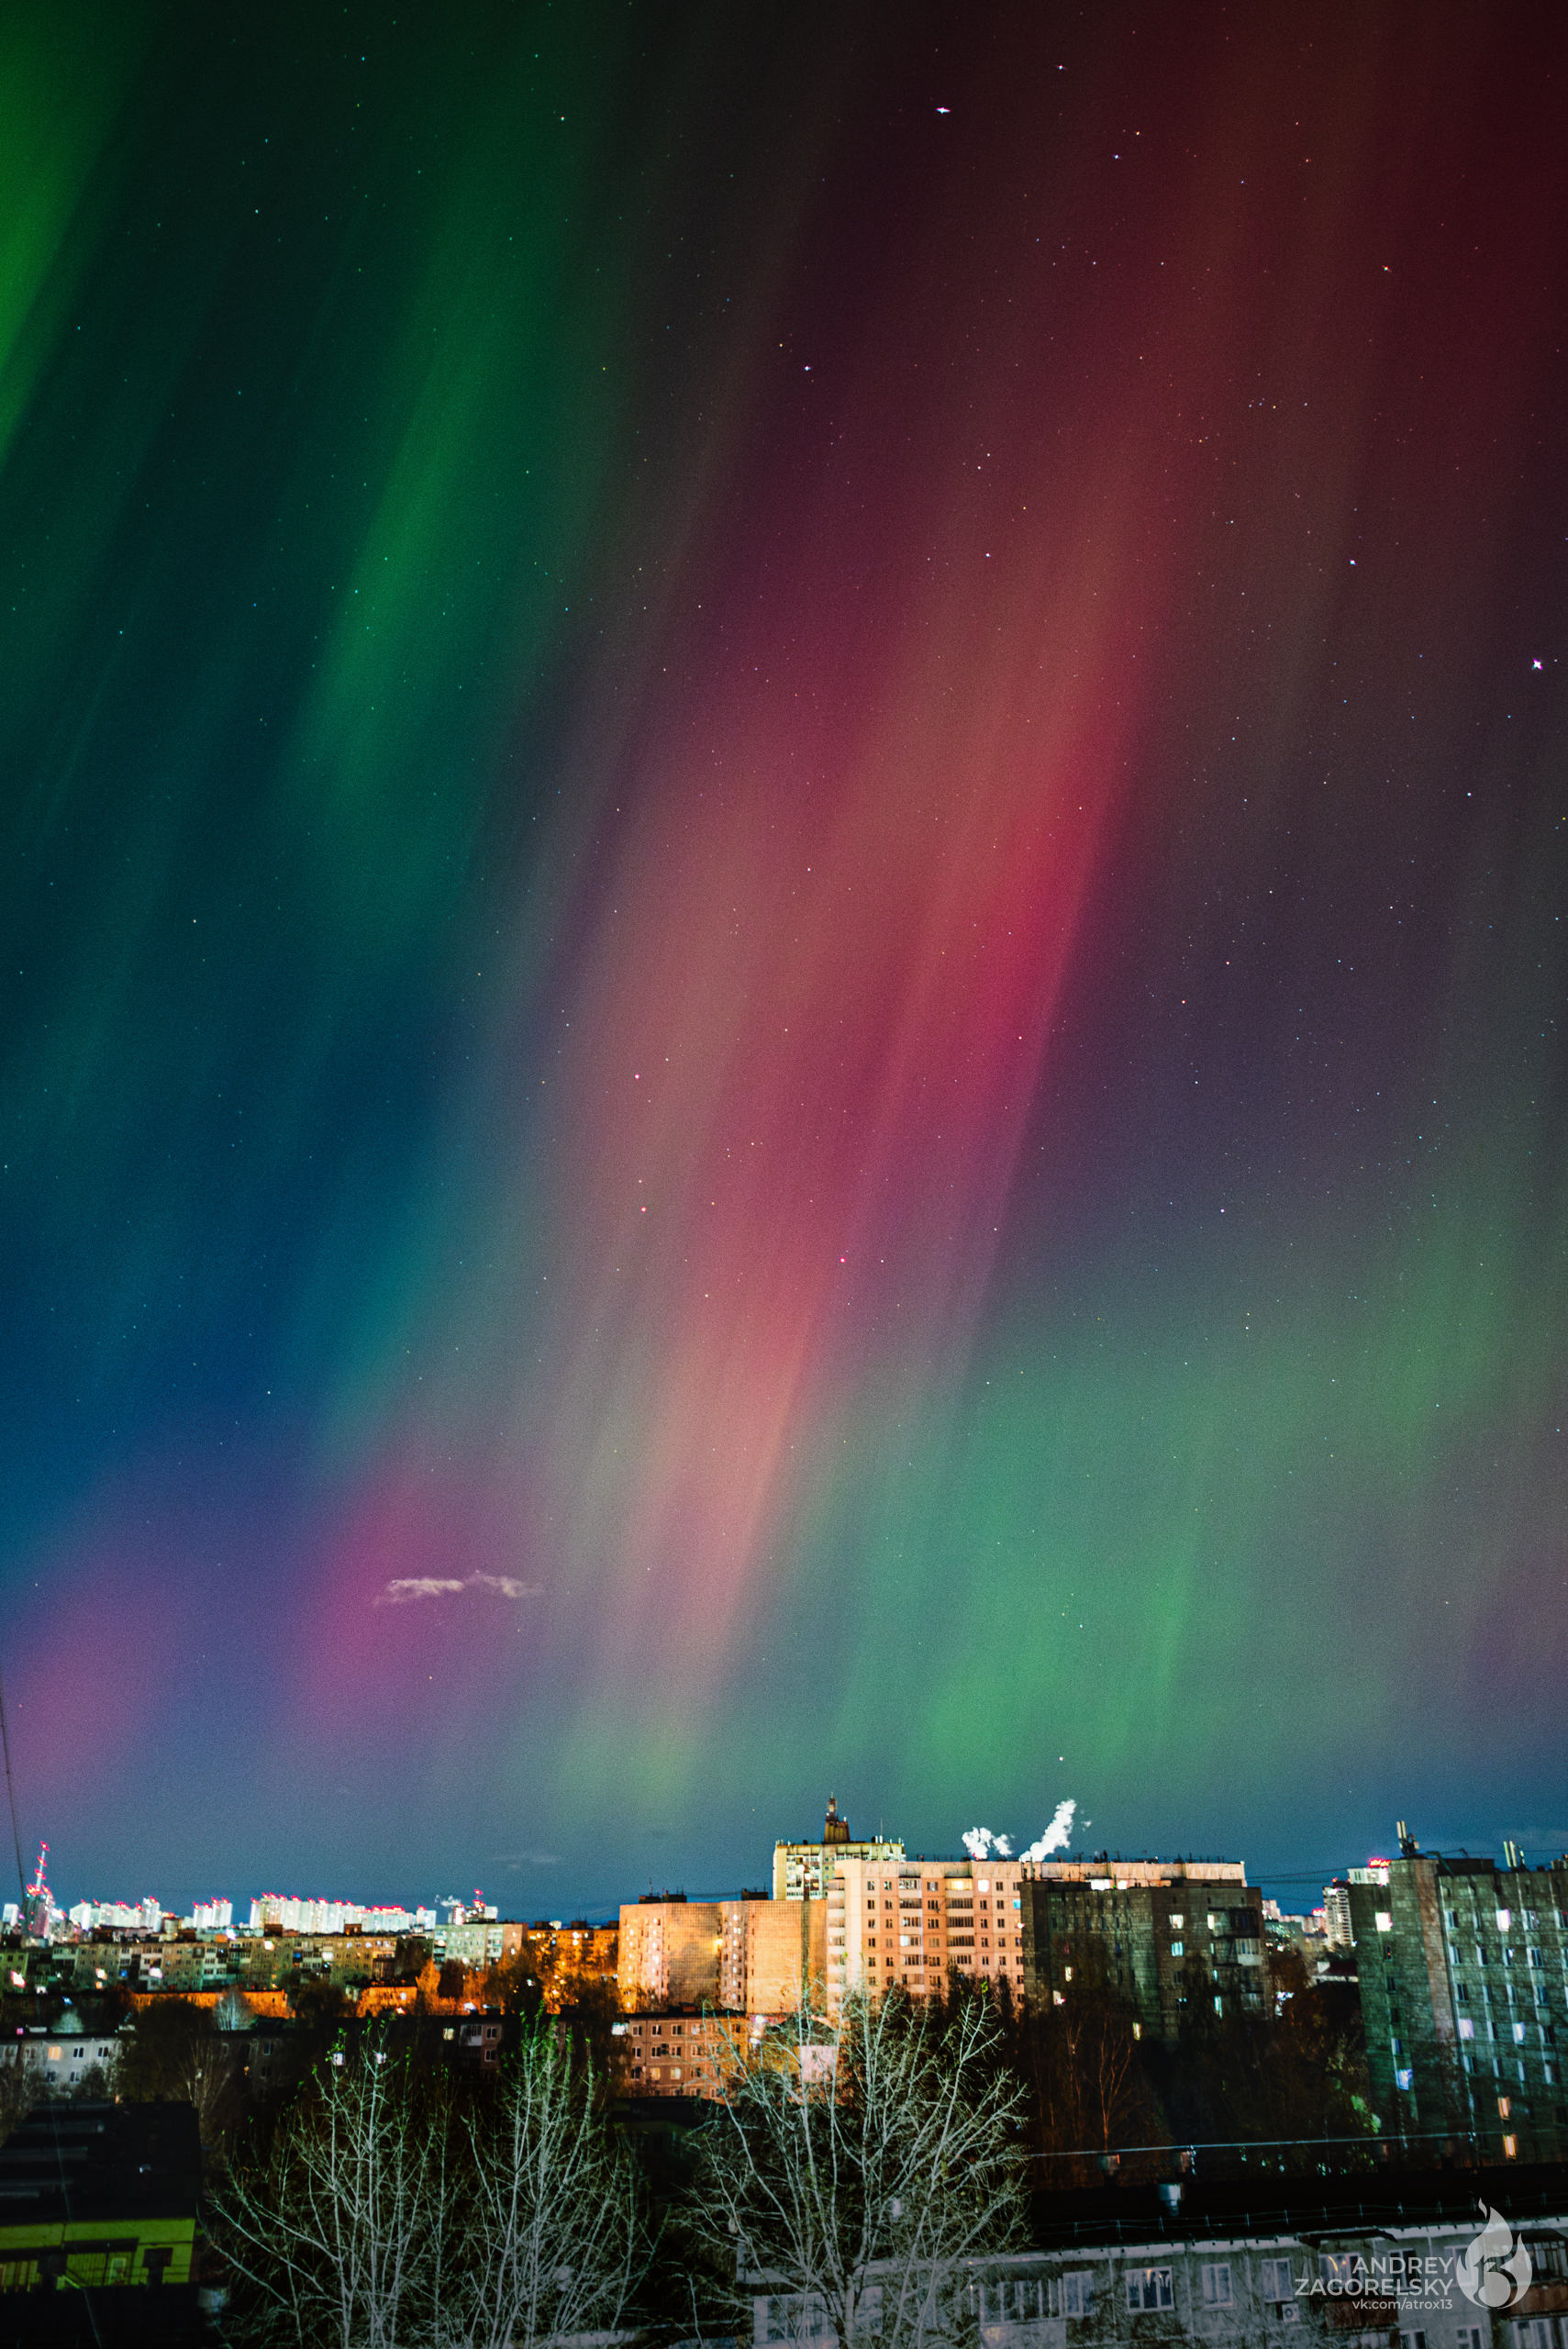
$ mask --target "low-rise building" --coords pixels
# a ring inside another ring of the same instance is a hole
[[[684,2009],[675,2012],[636,2014],[614,2025],[614,2086],[618,2094],[631,2098],[691,2098],[712,2100],[719,2095],[723,2077],[761,2037],[766,2019]]]
[[[1280,2341],[1296,2349],[1329,2343],[1340,2349],[1556,2349],[1568,2298],[1568,2219],[1562,2201],[1540,2198],[1529,2220],[1502,2221],[1497,2240],[1513,2265],[1483,2272],[1475,2265],[1482,2221],[1452,2193],[1451,2215],[1416,2216],[1421,2196],[1413,2180],[1403,2217],[1392,2194],[1381,2220],[1360,2187],[1308,2211],[1259,2215],[1241,2208],[1189,2221],[1140,2216],[1125,2202],[1078,2216],[1052,2248],[962,2260],[939,2275],[917,2269],[909,2282],[931,2294],[931,2335],[977,2340],[984,2349],[1131,2349],[1139,2344],[1211,2343],[1218,2349]],[[754,2349],[824,2337],[828,2330],[821,2302],[764,2272],[749,2274]],[[861,2310],[866,2337],[875,2338],[893,2271],[870,2269]],[[1483,2283],[1490,2298],[1507,2297],[1498,2314],[1478,2298]]]
[[[51,2028],[26,2028],[10,2042],[0,2042],[0,2061],[22,2072],[34,2093],[66,2095],[101,2082],[104,2091],[111,2091],[119,2053],[119,2040],[116,2031],[87,2030],[74,2010],[67,2010]]]

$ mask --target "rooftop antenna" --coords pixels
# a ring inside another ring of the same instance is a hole
[[[0,1679],[0,1751],[3,1754],[12,1827],[22,1915],[26,1916],[27,1887],[25,1870],[22,1859],[16,1801],[5,1709],[3,1683]]]

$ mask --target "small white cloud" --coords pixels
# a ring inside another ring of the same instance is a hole
[[[462,1578],[427,1576],[400,1577],[390,1580],[377,1595],[374,1605],[398,1605],[458,1594],[472,1588],[489,1589],[510,1600],[542,1596],[542,1586],[528,1584],[515,1578],[476,1571]]]
[[[462,1591],[465,1585],[459,1579],[423,1576],[396,1578],[388,1582],[377,1598],[375,1604],[403,1604]]]

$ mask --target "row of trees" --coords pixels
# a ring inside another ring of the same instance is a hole
[[[266,2155],[236,2164],[219,2196],[214,2235],[232,2272],[235,2336],[349,2349],[529,2349],[619,2325],[638,2296],[678,2281],[696,2330],[749,2328],[752,2290],[800,2297],[819,2332],[847,2344],[873,2329],[884,2349],[909,2349],[949,2338],[961,2263],[1020,2239],[1024,2210],[1023,2091],[996,2063],[996,2018],[976,2000],[948,2017],[893,1998],[876,2005],[851,1998],[832,2032],[804,2010],[737,2066],[703,2131],[685,2188],[655,2225],[629,2153],[607,2122],[600,2078],[579,2042],[541,2018],[495,2096],[455,2104],[444,2079],[393,2054],[374,2035],[333,2053],[276,2129]]]

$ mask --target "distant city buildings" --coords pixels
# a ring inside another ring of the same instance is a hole
[[[65,2003],[114,1996],[139,2007],[174,1995],[222,2009],[230,2029],[308,2010],[305,1993],[339,1992],[364,2016],[420,2010],[459,2017],[530,1992],[553,2012],[614,1992],[616,2086],[627,2096],[717,2095],[726,2069],[804,2000],[831,2022],[852,1995],[933,1997],[962,1976],[1040,2008],[1068,2007],[1085,1993],[1119,2003],[1137,2036],[1175,2043],[1195,2021],[1266,2016],[1303,1976],[1359,1995],[1375,2128],[1434,2161],[1472,2150],[1504,2162],[1568,2158],[1568,1858],[1532,1870],[1511,1845],[1500,1868],[1490,1859],[1422,1852],[1401,1826],[1398,1857],[1348,1869],[1325,1887],[1322,1909],[1290,1917],[1251,1886],[1240,1861],[990,1856],[911,1859],[895,1837],[858,1842],[830,1798],[820,1842],[775,1844],[773,1894],[703,1901],[653,1894],[621,1908],[618,1924],[503,1920],[482,1896],[404,1909],[263,1893],[239,1927],[229,1898],[201,1900],[182,1919],[157,1902],[79,1902],[65,1919],[50,1900],[41,1856],[25,1907],[6,1909],[8,1989]],[[9,2061],[67,2090],[111,2060],[114,2043],[67,2020],[33,2027],[25,2009]],[[500,2041],[476,2031],[477,2061],[493,2061]]]
[[[375,1932],[433,1932],[438,1922],[437,1909],[374,1908],[336,1899],[304,1898],[268,1893],[252,1899],[250,1914],[250,1930],[263,1933],[341,1933],[352,1927]],[[449,1917],[455,1908],[460,1922],[465,1913],[459,1904],[448,1903]]]

